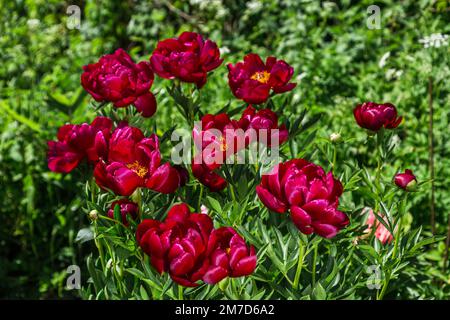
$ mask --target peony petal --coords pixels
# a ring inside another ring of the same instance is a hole
[[[271,210],[280,213],[284,213],[288,210],[285,204],[274,196],[274,195],[270,193],[270,191],[260,186],[256,186],[256,192],[259,198],[263,204]]]
[[[134,103],[136,109],[140,112],[142,116],[147,118],[153,116],[156,111],[157,107],[157,103],[154,95],[150,92],[147,93],[142,95],[138,97]]]

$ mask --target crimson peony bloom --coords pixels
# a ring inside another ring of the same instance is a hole
[[[84,72],[81,76],[81,83],[84,89],[98,102],[108,101],[113,103],[115,107],[126,107],[132,103],[144,117],[151,117],[156,111],[156,100],[153,94],[149,91],[155,78],[149,62],[140,62],[136,65],[129,55],[122,49],[117,49],[114,53],[105,55],[96,63],[87,65],[83,67]]]
[[[277,141],[278,145],[282,144],[288,140],[288,131],[285,125],[283,123],[280,127],[278,124],[278,117],[275,112],[269,109],[264,109],[257,111],[253,106],[249,105],[243,113],[239,122],[239,127],[243,129],[246,133],[251,129],[255,130],[257,134],[257,138],[259,142],[263,142],[263,139],[261,137],[262,130],[267,130],[267,145],[271,147],[272,141]],[[251,136],[247,134],[246,136],[247,140],[246,142],[252,142]],[[274,131],[278,129],[278,132]]]
[[[382,104],[378,104],[373,102],[366,102],[356,106],[353,112],[356,120],[359,126],[366,129],[373,131],[377,131],[383,127],[387,129],[393,129],[397,127],[402,122],[402,117],[397,117],[397,110],[395,106],[389,103]]]
[[[231,227],[222,227],[211,232],[208,244],[208,254],[210,262],[208,269],[203,277],[204,281],[209,284],[215,284],[228,276],[233,277],[237,277],[249,275],[256,269],[257,259],[254,247],[252,246],[248,248],[243,238]]]
[[[201,127],[196,125],[193,130],[194,142],[199,150],[192,164],[192,170],[194,175],[200,182],[208,187],[211,191],[215,192],[224,189],[227,185],[227,181],[213,170],[220,168],[227,158],[235,154],[239,151],[247,147],[249,143],[257,141],[268,144],[270,147],[276,139],[280,145],[288,139],[288,132],[284,124],[280,126],[278,124],[278,117],[274,112],[268,109],[263,109],[258,111],[249,104],[239,120],[231,120],[227,114],[223,113],[216,115],[208,114],[202,117],[201,122]],[[267,135],[266,139],[261,138],[264,130]]]
[[[263,204],[271,210],[280,213],[284,213],[289,210],[293,221],[296,226],[302,233],[307,234],[315,233],[322,237],[329,238],[334,237],[340,229],[344,228],[349,222],[348,217],[342,212],[337,209],[339,202],[339,198],[343,192],[342,184],[334,178],[331,172],[326,174],[322,167],[309,162],[303,159],[294,159],[283,163],[278,164],[271,173],[262,176],[262,180],[260,185],[256,187],[256,191]]]
[[[234,67],[231,63],[227,65],[229,72],[228,76],[230,88],[235,96],[239,99],[241,99],[250,104],[260,104],[265,102],[269,97],[271,89],[274,94],[290,91],[297,85],[294,83],[290,83],[294,69],[283,60],[278,60],[274,57],[268,57],[265,64],[258,55],[252,53],[245,56],[243,62],[238,62]]]
[[[199,150],[199,152],[194,159],[191,166],[193,174],[201,183],[208,187],[211,191],[216,192],[224,189],[227,185],[227,181],[214,171],[219,168],[226,160],[227,155],[234,154],[237,149],[237,143],[234,144],[233,150],[230,150],[230,143],[225,142],[227,135],[226,130],[229,130],[228,134],[232,133],[234,138],[234,130],[238,129],[238,122],[230,119],[227,114],[222,113],[217,115],[208,114],[203,116],[201,120],[201,127],[194,125],[193,134],[194,142]],[[215,153],[220,151],[220,155]]]
[[[234,120],[230,120],[229,115],[222,113],[217,115],[205,114],[201,120],[201,128],[196,125],[193,130],[194,144],[201,150],[203,163],[211,170],[218,168],[224,163],[227,157],[232,155],[238,151],[238,132],[236,131],[239,127],[238,122]],[[220,152],[222,154],[216,154],[216,152]],[[242,145],[241,147],[246,147]]]
[[[153,71],[159,76],[163,78],[170,79],[176,78],[184,82],[195,83],[199,89],[207,82],[207,73],[217,68],[222,63],[223,59],[220,59],[220,53],[216,43],[210,40],[205,41],[201,35],[193,32],[184,32],[177,38],[172,38],[159,41],[156,48],[151,56],[150,61]]]
[[[196,282],[202,279],[208,267],[207,250],[209,237],[213,228],[213,223],[210,217],[204,214],[190,213],[188,206],[183,203],[173,206],[169,211],[167,217],[164,222],[148,219],[142,221],[137,230],[137,241],[144,252],[150,256],[151,263],[159,273],[168,272],[173,280],[177,283],[184,286],[193,287],[198,285]]]
[[[227,186],[228,182],[222,177],[217,173],[209,169],[206,165],[202,164],[197,164],[194,162],[191,166],[193,174],[202,184],[208,187],[211,192],[218,192],[222,190]]]
[[[48,166],[51,171],[63,173],[68,173],[75,169],[82,160],[86,159],[91,163],[96,163],[101,158],[106,158],[107,154],[108,142],[112,125],[111,119],[104,117],[97,117],[90,125],[86,123],[79,125],[68,124],[60,127],[57,136],[58,141],[48,141]]]
[[[403,189],[408,191],[412,189],[413,189],[417,182],[417,180],[415,176],[411,170],[407,169],[406,171],[405,169],[405,173],[399,173],[395,175],[394,180],[395,184],[399,187]]]
[[[128,226],[129,222],[128,224],[127,216],[131,216],[131,219],[136,220],[138,216],[138,211],[139,209],[137,204],[127,199],[121,199],[117,201],[114,201],[111,205],[110,209],[108,210],[107,214],[109,218],[114,219],[114,211],[116,206],[119,206],[121,217],[121,222],[126,226]]]
[[[212,220],[207,214],[191,213],[187,205],[183,203],[173,206],[169,211],[167,217],[163,223],[152,219],[143,220],[138,227],[136,235],[137,241],[144,252],[150,256],[150,262],[159,273],[167,272],[175,282],[184,286],[193,287],[198,286],[198,281],[202,280],[209,284],[215,284],[227,276],[236,277],[249,275],[255,270],[257,260],[254,247],[247,248],[244,240],[233,228],[225,227],[214,230]]]
[[[109,147],[108,161],[102,161],[98,162],[94,170],[94,175],[97,183],[101,188],[110,189],[118,195],[129,196],[134,192],[136,188],[143,187],[148,188],[161,193],[172,193],[184,182],[186,177],[185,173],[167,163],[161,165],[161,157],[159,149],[159,142],[158,137],[154,134],[147,138],[140,129],[122,124],[112,134]]]

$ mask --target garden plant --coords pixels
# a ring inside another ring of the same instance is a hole
[[[190,1],[106,1],[103,7],[90,0],[83,5],[54,1],[13,1],[4,6],[14,13],[1,24],[0,53],[8,62],[0,68],[0,172],[2,188],[2,205],[0,292],[2,297],[158,300],[263,299],[303,300],[346,299],[450,299],[449,250],[450,240],[449,147],[449,7],[447,1],[385,1],[380,4],[346,1]],[[66,11],[69,4],[83,12],[78,21]]]

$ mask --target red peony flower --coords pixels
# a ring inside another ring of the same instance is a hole
[[[255,130],[257,134],[255,138],[260,142],[266,142],[268,146],[271,146],[272,141],[277,141],[278,145],[282,144],[288,140],[288,131],[283,123],[280,127],[278,124],[278,117],[275,112],[269,109],[264,109],[257,111],[253,106],[249,105],[244,112],[239,121],[239,127],[243,129],[246,133],[247,142],[252,142],[252,135],[248,134],[249,130],[251,129]],[[262,139],[262,133],[268,134],[266,139]]]
[[[116,206],[119,206],[119,208],[121,216],[121,222],[126,226],[128,226],[129,222],[128,224],[127,216],[131,216],[131,219],[136,220],[138,216],[138,211],[139,209],[137,204],[127,199],[121,199],[117,201],[114,201],[111,205],[110,209],[108,210],[107,214],[109,218],[114,219],[114,211]]]
[[[79,125],[68,124],[60,127],[57,137],[58,141],[48,141],[48,166],[51,171],[63,173],[71,172],[83,159],[87,159],[91,163],[96,163],[101,158],[106,158],[107,154],[108,142],[112,126],[112,122],[109,118],[103,117],[97,117],[90,125],[86,123]]]
[[[224,189],[227,185],[227,181],[214,171],[219,168],[226,161],[227,155],[234,154],[235,150],[230,150],[231,143],[227,143],[226,139],[227,135],[226,130],[234,136],[234,130],[239,128],[237,121],[231,120],[225,112],[217,115],[208,114],[202,117],[201,122],[201,127],[195,125],[193,131],[193,137],[199,153],[195,157],[191,166],[193,174],[200,182],[208,187],[211,191],[215,192]]]
[[[405,169],[405,173],[399,173],[395,175],[394,179],[394,183],[399,187],[403,189],[408,191],[413,189],[417,182],[417,180],[415,176],[411,170],[407,169],[406,171]]]
[[[251,141],[266,142],[270,147],[277,138],[280,144],[284,143],[288,138],[288,132],[285,125],[278,126],[278,117],[274,112],[268,109],[263,109],[259,111],[249,105],[242,115],[239,121],[231,120],[227,114],[223,113],[216,115],[208,114],[202,117],[201,122],[201,126],[194,126],[193,134],[194,140],[199,152],[194,159],[192,166],[192,170],[195,177],[212,191],[219,191],[223,189],[227,186],[227,181],[215,172],[227,159],[248,146]],[[267,139],[262,139],[262,133],[267,134]]]
[[[294,223],[301,232],[305,234],[315,233],[323,237],[328,238],[334,237],[340,229],[344,228],[349,222],[348,217],[342,212],[337,210],[339,198],[343,191],[343,188],[340,182],[334,178],[331,172],[326,174],[323,169],[319,166],[302,159],[294,159],[277,165],[270,174],[262,175],[262,180],[260,185],[256,187],[256,191],[263,204],[273,211],[280,213],[284,213],[289,210]]]
[[[211,232],[208,244],[208,254],[210,262],[207,270],[203,278],[204,281],[209,284],[214,284],[228,276],[233,277],[237,277],[249,275],[256,269],[257,259],[254,247],[252,246],[248,248],[243,238],[231,227],[222,227]]]
[[[366,129],[373,131],[377,131],[383,127],[387,129],[393,129],[397,127],[402,122],[402,117],[397,117],[397,111],[395,106],[389,103],[382,104],[378,104],[373,102],[366,102],[362,104],[357,105],[353,112],[356,120],[359,126]]]
[[[126,107],[132,103],[144,117],[151,117],[156,111],[156,100],[153,94],[149,91],[155,78],[149,62],[140,62],[136,65],[129,55],[122,49],[117,49],[114,53],[105,55],[96,63],[87,65],[83,67],[84,71],[81,77],[81,83],[83,87],[95,100],[100,102],[105,101],[112,102],[115,107]]]
[[[239,99],[251,104],[260,104],[265,102],[269,97],[271,89],[276,94],[290,91],[297,85],[294,83],[289,83],[295,70],[283,60],[278,60],[274,57],[268,57],[265,64],[257,54],[249,54],[244,57],[244,62],[238,62],[234,67],[231,63],[227,65],[229,72],[228,77],[230,87],[234,95]]]
[[[151,65],[154,72],[162,78],[171,79],[176,78],[184,82],[195,83],[199,89],[207,82],[207,73],[215,69],[222,63],[223,59],[220,59],[220,53],[216,43],[210,40],[205,41],[201,35],[193,32],[184,32],[177,38],[172,38],[159,41],[150,59]]]
[[[168,272],[175,282],[184,286],[193,287],[198,285],[196,282],[202,279],[208,267],[207,251],[208,241],[213,227],[213,223],[210,217],[204,214],[190,213],[188,206],[184,203],[173,206],[169,211],[167,217],[163,223],[152,219],[143,220],[138,227],[136,236],[139,244],[143,251],[150,256],[151,263],[159,273]]]
[[[193,174],[199,181],[199,182],[208,187],[211,192],[218,192],[224,189],[228,185],[227,181],[216,172],[209,169],[206,165],[202,164],[197,164],[194,162],[191,166]]]
[[[110,141],[108,161],[99,161],[95,168],[94,174],[97,184],[104,189],[110,189],[118,195],[129,196],[134,192],[136,188],[143,187],[148,188],[161,193],[172,193],[182,184],[185,178],[185,173],[181,172],[167,163],[161,165],[161,157],[159,149],[159,142],[158,137],[154,134],[147,138],[140,129],[126,125],[121,125],[113,133]]]
[[[246,276],[252,273],[256,267],[257,258],[253,247],[248,248],[244,240],[233,228],[225,227],[214,230],[211,218],[206,214],[190,213],[188,206],[184,203],[172,206],[164,222],[148,219],[143,221],[138,227],[136,235],[137,241],[142,249],[150,258],[151,263],[159,273],[168,272],[175,282],[184,286],[193,287],[197,286],[200,280],[210,284],[215,284],[227,276],[234,277]]]

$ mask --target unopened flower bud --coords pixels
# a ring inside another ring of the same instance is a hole
[[[411,170],[405,170],[405,173],[399,173],[395,175],[394,182],[397,186],[407,191],[411,191],[412,190],[416,187],[417,181],[416,177],[415,176]]]
[[[91,210],[89,213],[89,218],[94,221],[98,219],[98,211],[96,210]]]
[[[330,140],[332,143],[336,143],[340,142],[341,138],[342,138],[340,134],[338,133],[332,133],[330,136]]]

